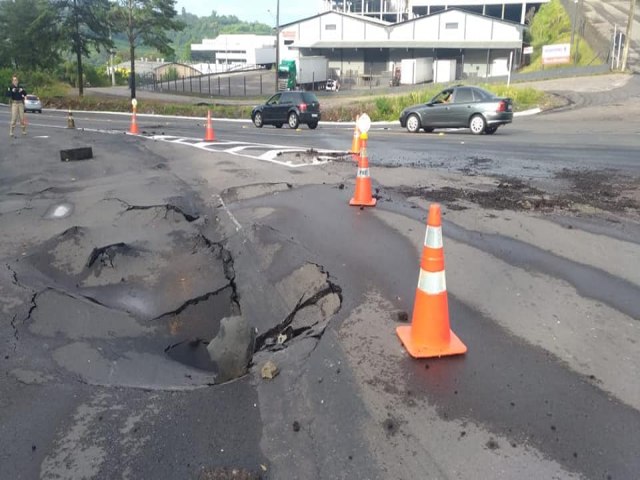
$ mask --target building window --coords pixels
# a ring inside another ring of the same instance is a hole
[[[325,26],[325,30],[336,30],[336,24],[326,24]]]
[[[292,40],[284,40],[284,45],[289,46],[287,45],[291,45],[295,42]]]
[[[456,22],[449,22],[451,23],[446,23],[445,26],[446,29],[458,29],[459,24]]]

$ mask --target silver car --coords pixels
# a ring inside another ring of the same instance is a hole
[[[38,96],[32,94],[28,94],[25,98],[24,103],[24,108],[25,112],[33,112],[42,113],[42,105],[41,101]]]
[[[403,110],[400,115],[400,124],[410,132],[415,133],[422,129],[426,132],[431,132],[437,128],[469,128],[473,134],[494,134],[499,127],[511,123],[513,119],[513,104],[512,99],[505,97],[497,97],[492,93],[478,87],[461,85],[445,89],[425,104],[414,105]]]

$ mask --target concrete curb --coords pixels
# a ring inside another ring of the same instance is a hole
[[[517,117],[529,116],[538,114],[542,112],[542,109],[538,108],[533,108],[535,109],[530,109],[525,111],[519,112],[514,113],[514,116]]]

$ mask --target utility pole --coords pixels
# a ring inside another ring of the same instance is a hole
[[[115,50],[112,44],[109,49],[110,69],[111,78],[112,86],[116,86],[115,68],[114,61],[114,54]],[[109,38],[111,42],[112,40],[112,34],[111,27],[109,27]]]
[[[572,53],[574,48],[574,42],[575,32],[576,28],[577,18],[578,0],[574,0],[574,8],[572,26],[570,45],[571,52],[569,53]]]
[[[275,92],[278,92],[278,72],[280,60],[280,29],[279,20],[280,0],[277,0],[276,17],[276,54],[275,77]]]
[[[575,40],[574,59],[574,65],[577,65],[579,48],[580,35],[584,33],[584,29],[581,29],[581,26],[583,26],[582,13],[582,2],[585,0],[579,0],[581,1],[576,3],[576,17],[575,15],[576,27],[578,35]],[[580,15],[578,15],[578,9],[580,9]]]
[[[630,0],[629,14],[626,35],[625,43],[622,62],[621,70],[624,71],[626,70],[629,52],[634,19],[635,11],[636,0]]]

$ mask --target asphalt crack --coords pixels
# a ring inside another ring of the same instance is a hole
[[[216,252],[216,256],[223,262],[223,269],[225,276],[230,283],[226,286],[232,288],[232,300],[239,308],[240,304],[237,285],[234,259],[230,251],[226,249],[223,242],[215,242],[204,235],[200,233],[199,238],[204,242],[206,247]]]
[[[229,288],[231,288],[234,293],[232,284],[230,283],[218,289],[190,299],[185,302],[176,309],[172,311],[166,312],[160,315],[156,316],[153,320],[158,320],[168,316],[175,316],[180,314],[186,309],[191,306],[197,305],[199,303],[207,300],[214,296],[218,295]]]
[[[21,286],[19,282],[17,272],[8,264],[6,264],[7,269],[11,272],[11,276],[13,284],[17,286]]]
[[[305,300],[306,292],[300,297],[292,311],[286,316],[284,320],[260,335],[256,339],[254,353],[267,349],[274,349],[285,348],[282,346],[287,341],[300,336],[313,329],[320,321],[316,321],[315,323],[296,328],[293,323],[297,314],[302,310],[308,307],[315,305],[324,298],[333,294],[337,294],[342,305],[342,288],[327,279],[327,283],[326,287],[320,290],[310,297]],[[324,333],[324,328],[307,337],[320,339]]]
[[[14,342],[13,347],[14,353],[17,348],[17,344],[20,340],[19,327],[17,322],[18,318],[17,314],[15,314],[10,322],[11,327],[13,331]],[[36,300],[40,292],[37,292],[32,295],[30,302],[31,304],[26,316],[26,317],[19,323],[23,325],[31,319],[33,312],[38,306]]]
[[[16,341],[16,343],[19,339],[18,329],[16,325],[17,315],[13,315],[12,319],[10,322],[13,332],[13,336]],[[14,345],[14,352],[17,345],[15,344]]]
[[[138,211],[158,209],[165,209],[165,219],[170,211],[172,211],[181,215],[190,223],[201,218],[197,215],[192,215],[186,212],[182,209],[172,204],[166,203],[167,204],[147,205],[148,206],[133,205],[119,198],[111,197],[104,200],[115,200],[120,202],[126,206],[125,212],[134,211]]]
[[[123,242],[116,243],[93,249],[87,261],[86,266],[88,268],[92,267],[95,262],[99,260],[101,265],[105,267],[115,268],[113,261],[117,254],[127,254],[133,251],[133,250],[130,246]]]

